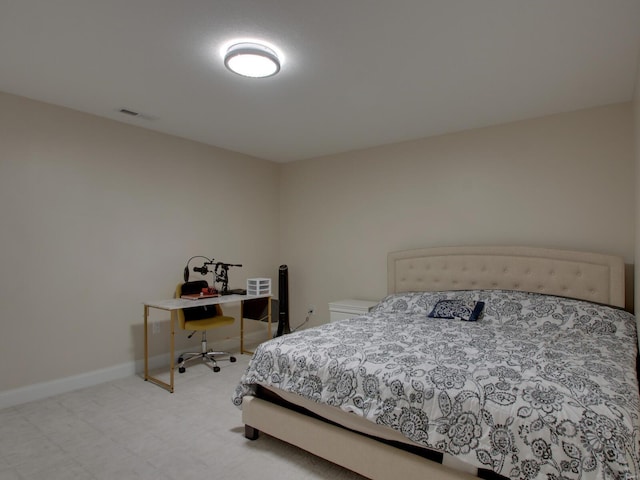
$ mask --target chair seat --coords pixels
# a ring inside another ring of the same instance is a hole
[[[226,316],[218,316],[214,317],[200,320],[186,321],[184,325],[185,330],[201,331],[209,329],[213,327],[218,327],[234,323],[235,320],[234,317]]]

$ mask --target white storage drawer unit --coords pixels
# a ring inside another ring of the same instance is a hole
[[[345,299],[329,303],[330,317],[330,322],[333,322],[354,317],[368,313],[378,302],[374,301],[353,299]]]
[[[247,280],[247,295],[271,295],[271,278],[251,278]]]

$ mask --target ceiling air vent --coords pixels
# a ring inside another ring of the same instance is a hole
[[[122,108],[118,111],[121,113],[131,116],[139,116],[140,114],[140,113],[124,108]]]
[[[146,114],[134,111],[130,109],[124,108],[119,108],[118,112],[125,115],[151,121],[158,119],[156,117]]]

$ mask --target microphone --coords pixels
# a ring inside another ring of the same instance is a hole
[[[209,273],[208,267],[205,265],[201,266],[203,267],[193,267],[193,271],[201,273],[201,275],[205,276],[205,275]]]
[[[203,256],[198,255],[190,257],[186,265],[184,268],[183,273],[183,278],[185,283],[189,282],[189,266],[191,261],[197,258],[200,258],[205,260],[202,267],[194,267],[192,271],[201,273],[203,276],[209,273],[210,271],[207,266],[213,264],[213,259],[208,259],[210,258]]]

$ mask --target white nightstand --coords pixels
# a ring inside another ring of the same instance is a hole
[[[350,318],[368,313],[378,302],[374,301],[354,299],[345,299],[329,303],[330,317],[330,322],[334,322],[336,321]]]

